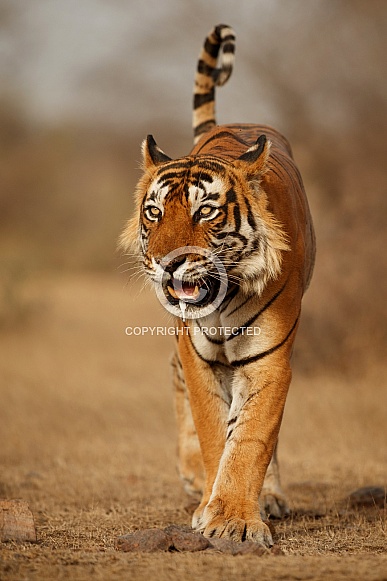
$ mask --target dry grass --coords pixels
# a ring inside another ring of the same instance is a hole
[[[134,529],[190,523],[191,499],[183,492],[175,470],[175,430],[168,362],[172,339],[167,337],[126,337],[124,330],[127,325],[168,325],[168,319],[152,295],[107,276],[87,275],[33,280],[24,287],[22,300],[33,306],[28,319],[3,328],[0,335],[1,392],[0,421],[0,497],[27,499],[35,515],[39,541],[36,545],[5,543],[0,547],[0,578],[9,581],[56,579],[207,579],[345,579],[386,580],[385,513],[380,508],[353,509],[346,500],[350,491],[364,485],[385,485],[385,369],[374,369],[365,380],[346,382],[327,373],[305,378],[296,370],[281,433],[280,450],[284,485],[292,501],[293,516],[276,524],[276,539],[286,556],[234,557],[216,554],[125,554],[114,551],[114,537]]]

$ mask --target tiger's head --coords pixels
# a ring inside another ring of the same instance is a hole
[[[162,285],[163,291],[170,304],[186,303],[191,311],[208,305],[219,292],[219,288],[226,278],[229,284],[237,285],[246,293],[261,293],[269,279],[276,278],[281,270],[282,250],[288,250],[286,236],[267,206],[267,198],[260,182],[267,169],[271,143],[262,134],[256,143],[235,160],[225,159],[212,154],[191,155],[173,161],[158,147],[153,137],[149,135],[143,143],[143,165],[144,173],[137,186],[135,215],[128,223],[120,239],[120,245],[124,250],[134,249],[141,257],[146,274],[156,283]],[[220,274],[219,262],[225,275]]]

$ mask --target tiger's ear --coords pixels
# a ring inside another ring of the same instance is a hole
[[[146,139],[143,141],[142,148],[144,168],[148,170],[153,168],[156,166],[171,160],[157,145],[152,135],[148,135]]]
[[[235,166],[243,171],[244,174],[249,178],[265,173],[271,145],[271,142],[267,140],[266,135],[261,135],[253,146],[252,146],[234,162]]]

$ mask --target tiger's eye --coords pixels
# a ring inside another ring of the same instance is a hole
[[[202,206],[200,209],[200,216],[204,218],[209,217],[211,214],[215,214],[214,215],[217,213],[217,209],[211,206],[207,205],[208,206]]]
[[[156,220],[160,218],[162,213],[160,209],[158,207],[154,206],[149,206],[145,209],[145,213],[148,218],[152,220]]]

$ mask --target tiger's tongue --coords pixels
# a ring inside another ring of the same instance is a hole
[[[196,285],[191,284],[187,283],[183,283],[182,286],[182,291],[187,295],[193,296],[193,295],[197,294],[198,290],[198,286]]]
[[[177,296],[180,300],[184,300],[184,298],[189,298],[187,297],[194,299],[199,295],[199,288],[197,284],[192,284],[185,282],[184,281],[180,287],[174,289]]]

